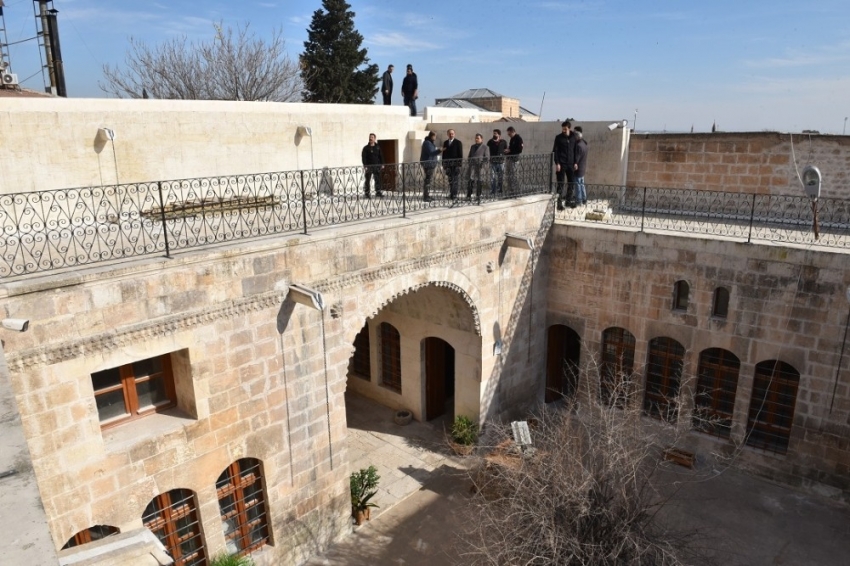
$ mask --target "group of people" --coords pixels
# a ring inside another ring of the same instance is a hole
[[[557,182],[557,210],[564,210],[564,200],[573,208],[580,204],[586,204],[587,200],[585,181],[588,149],[587,143],[583,138],[582,128],[578,126],[573,129],[570,121],[565,121],[561,124],[562,132],[556,136],[553,148]],[[565,179],[567,184],[565,193]]]
[[[501,130],[494,128],[492,138],[485,144],[482,134],[477,133],[466,157],[468,165],[466,199],[470,201],[474,192],[479,199],[484,185],[490,179],[490,194],[495,195],[503,190],[505,167],[507,162],[509,180],[515,175],[516,157],[522,153],[523,145],[522,139],[512,126],[507,131],[511,143],[506,142],[501,136]],[[431,201],[430,192],[433,176],[438,163],[438,156],[441,156],[441,162],[449,182],[449,200],[455,200],[458,196],[464,160],[463,143],[457,137],[454,129],[448,129],[446,139],[439,149],[436,145],[436,133],[431,130],[423,142],[420,157],[420,162],[425,175],[423,190],[423,201]]]
[[[416,101],[418,98],[418,79],[411,64],[408,64],[406,68],[406,75],[402,83],[401,92],[405,106],[409,108],[411,116],[416,116],[417,112],[416,105]],[[390,64],[382,77],[382,84],[381,89],[384,105],[391,105],[391,100],[393,89],[393,83],[392,74],[394,69],[394,65]]]

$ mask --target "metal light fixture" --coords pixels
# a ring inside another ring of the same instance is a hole
[[[114,141],[115,137],[115,133],[113,129],[104,127],[100,127],[97,132],[97,137],[98,141],[104,142],[109,141]]]
[[[289,286],[288,297],[290,298],[295,302],[316,310],[323,311],[325,305],[323,299],[322,295],[320,292],[298,284],[292,284]]]
[[[513,247],[521,249],[525,249],[533,251],[534,247],[532,239],[529,237],[525,237],[513,234],[507,233],[505,235],[505,244],[509,247]]]
[[[624,119],[624,120],[612,123],[608,125],[608,129],[612,131],[617,129],[621,129],[626,128],[627,124],[628,124],[627,120]]]
[[[312,137],[312,131],[311,127],[302,125],[297,127],[297,134],[303,137]]]
[[[4,329],[20,332],[27,332],[30,320],[28,319],[6,318],[7,319],[2,319],[0,323]]]

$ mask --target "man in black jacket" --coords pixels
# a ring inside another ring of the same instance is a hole
[[[369,143],[363,148],[361,156],[364,172],[365,179],[364,194],[365,198],[370,198],[370,186],[373,175],[375,179],[375,191],[378,198],[383,196],[381,184],[381,171],[383,167],[383,158],[374,133],[369,133]]]
[[[383,97],[383,105],[391,105],[391,98],[393,86],[392,73],[394,69],[394,65],[390,64],[385,72],[382,77],[382,85],[381,89]]]
[[[564,210],[563,202],[565,198],[573,209],[576,207],[574,190],[575,166],[575,144],[576,140],[575,136],[571,131],[571,123],[565,120],[562,124],[562,132],[556,136],[553,147],[554,158],[557,181],[557,210]],[[565,177],[568,185],[565,194],[564,190],[564,183]]]
[[[501,138],[501,130],[494,129],[492,138],[487,144],[491,158],[491,195],[502,192],[503,179],[504,175],[504,155],[507,150],[507,142]]]
[[[450,128],[447,132],[448,138],[443,142],[442,160],[443,166],[449,181],[450,191],[450,199],[455,199],[457,195],[458,187],[463,161],[463,151],[462,142],[455,137],[455,131]]]
[[[404,104],[409,107],[411,116],[416,116],[416,99],[418,99],[418,80],[417,76],[414,72],[411,64],[408,64],[405,77],[402,84],[401,92],[404,100]]]
[[[523,141],[521,137],[516,131],[514,126],[507,127],[507,132],[510,139],[507,150],[504,151],[507,155],[506,161],[508,182],[508,191],[515,194],[519,192],[517,173],[519,157],[523,149]]]

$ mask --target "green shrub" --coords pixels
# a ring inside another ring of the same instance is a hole
[[[452,439],[455,443],[468,446],[476,444],[478,437],[478,426],[468,417],[459,414],[454,420],[451,430],[451,435]]]
[[[230,555],[225,553],[222,553],[213,558],[209,566],[254,566],[253,560],[247,556]]]
[[[374,503],[369,501],[377,492],[377,488],[380,478],[374,465],[371,465],[366,469],[361,469],[357,472],[352,473],[350,477],[350,485],[352,512],[363,511],[369,507],[379,507]]]

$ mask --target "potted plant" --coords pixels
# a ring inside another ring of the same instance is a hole
[[[376,504],[369,500],[377,494],[377,488],[380,477],[377,473],[375,466],[371,465],[368,468],[360,470],[351,474],[350,479],[350,488],[352,511],[352,515],[357,525],[361,525],[364,519],[369,521],[370,517],[370,509],[373,507],[378,508]]]
[[[215,556],[211,562],[211,566],[254,566],[253,560],[247,556],[240,556],[223,553]]]
[[[470,418],[462,415],[458,415],[454,419],[451,430],[451,440],[450,445],[457,455],[468,455],[474,450],[474,446],[478,439],[478,425],[473,422]]]

